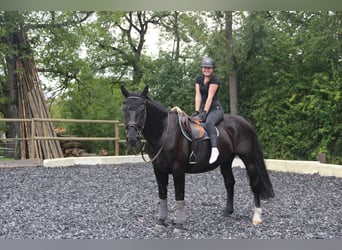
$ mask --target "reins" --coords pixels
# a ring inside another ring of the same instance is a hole
[[[150,163],[152,162],[158,158],[160,154],[163,149],[166,142],[166,138],[168,134],[169,130],[169,118],[170,114],[169,116],[170,111],[168,111],[168,115],[167,126],[166,134],[164,134],[163,138],[163,142],[159,150],[158,151],[150,161],[147,161],[144,156],[143,153],[146,144],[144,143],[141,149],[141,153],[142,157],[145,162]]]

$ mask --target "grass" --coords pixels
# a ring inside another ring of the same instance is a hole
[[[6,158],[2,156],[0,156],[0,161],[4,161],[15,160],[14,158]]]

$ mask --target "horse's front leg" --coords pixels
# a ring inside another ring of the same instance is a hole
[[[176,212],[175,225],[174,232],[177,233],[182,232],[185,230],[184,225],[186,220],[185,203],[184,199],[185,187],[185,173],[183,169],[184,168],[174,168],[173,171],[173,177],[175,190],[176,208]]]
[[[165,221],[168,215],[167,197],[168,177],[168,173],[161,172],[156,169],[155,167],[154,171],[157,182],[159,195],[159,209],[158,218],[156,224],[156,228],[160,228],[162,229],[166,227],[167,225]]]

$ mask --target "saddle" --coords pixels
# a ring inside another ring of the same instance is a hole
[[[172,110],[177,112],[179,119],[179,125],[181,130],[184,137],[191,141],[196,140],[194,141],[200,140],[209,139],[208,133],[206,129],[205,122],[203,122],[200,118],[196,117],[192,117],[186,114],[184,111],[177,107],[174,107]],[[217,132],[217,137],[219,134],[217,128],[216,130]]]
[[[185,138],[191,141],[191,152],[189,156],[189,163],[192,164],[196,164],[197,150],[197,148],[198,142],[204,140],[209,139],[209,137],[205,124],[200,118],[196,117],[192,117],[188,115],[178,107],[175,107],[170,110],[177,112],[179,120],[179,124],[181,131]],[[217,138],[219,135],[219,131],[216,127]]]

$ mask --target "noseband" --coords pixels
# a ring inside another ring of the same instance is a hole
[[[139,137],[140,139],[142,136],[142,132],[144,128],[144,124],[141,126],[135,122],[131,122],[127,123],[125,127],[126,131],[126,135],[129,128],[135,128],[135,130],[136,130]],[[139,128],[140,126],[141,128],[141,129]]]

